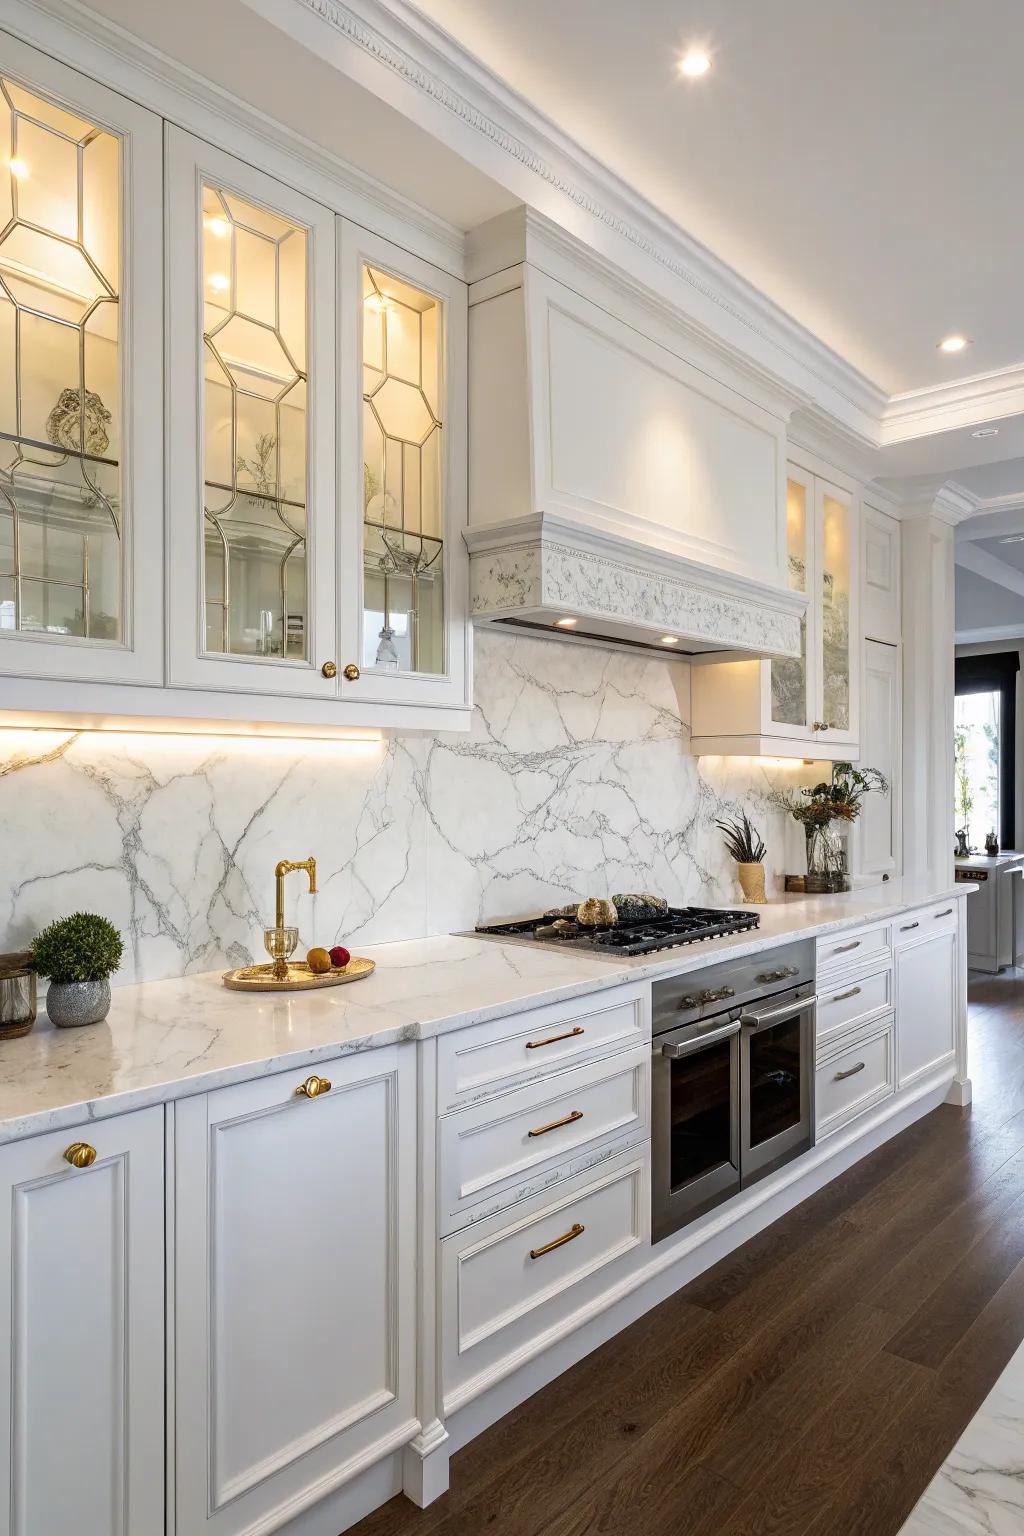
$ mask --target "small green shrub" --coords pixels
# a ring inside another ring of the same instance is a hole
[[[117,929],[106,918],[92,913],[78,912],[51,923],[38,934],[31,947],[32,964],[35,971],[58,983],[97,981],[110,976],[119,966],[123,952],[123,941]]]

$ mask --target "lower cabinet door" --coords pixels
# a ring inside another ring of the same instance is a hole
[[[164,1111],[157,1107],[0,1147],[0,1327],[0,1533],[4,1536],[163,1536],[164,1518]]]
[[[897,1086],[901,1089],[911,1084],[929,1069],[952,1056],[955,1048],[956,972],[956,932],[946,930],[936,937],[917,943],[907,943],[896,951],[896,1000]]]
[[[176,1506],[179,1533],[269,1533],[414,1436],[415,1338],[415,1048],[391,1046],[239,1085],[178,1103],[175,1116],[176,1208]]]

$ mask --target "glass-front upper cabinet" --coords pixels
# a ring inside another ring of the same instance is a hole
[[[171,127],[166,145],[169,192],[170,563],[169,670],[172,684],[334,698],[338,693],[336,576],[334,215],[256,169]]]
[[[0,44],[0,671],[39,677],[142,682],[162,679],[161,513],[162,451],[161,133],[159,120],[109,91],[7,37]]]
[[[461,532],[465,522],[465,372],[466,291],[464,285],[433,266],[344,221],[339,221],[341,319],[340,500],[344,543],[342,566],[343,697],[432,704],[464,703],[467,677],[466,560]],[[360,517],[349,522],[345,509],[356,498]]]
[[[809,613],[800,619],[800,657],[775,658],[770,664],[770,721],[788,731],[809,729],[813,716],[813,674],[809,664],[809,625],[813,634],[813,614]],[[814,483],[812,478],[796,466],[790,466],[787,479],[786,498],[787,558],[788,584],[792,590],[807,594],[811,577],[814,521]]]
[[[853,724],[853,627],[855,596],[852,569],[855,557],[852,505],[850,495],[820,480],[817,484],[818,553],[818,580],[820,587],[821,724],[832,739],[851,736]]]

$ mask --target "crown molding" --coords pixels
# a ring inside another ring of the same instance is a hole
[[[340,211],[386,237],[401,241],[412,228],[423,241],[422,253],[454,276],[464,277],[465,239],[462,230],[218,85],[76,0],[1,0],[0,27],[79,71],[89,73],[144,107],[278,175],[285,175],[298,189]]]
[[[1006,642],[1024,643],[1024,622],[1016,625],[1005,625],[974,629],[960,630],[955,631],[955,645],[962,646]]]
[[[881,445],[886,446],[926,436],[972,426],[1024,412],[1024,364],[891,396],[881,412]]]

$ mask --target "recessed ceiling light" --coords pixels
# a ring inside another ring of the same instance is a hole
[[[707,74],[711,67],[711,59],[703,50],[695,48],[687,51],[679,61],[679,72],[689,78],[698,78]]]
[[[938,344],[938,350],[948,354],[954,354],[963,351],[970,343],[968,338],[960,334],[951,334],[942,339]]]
[[[999,539],[1000,544],[1012,544],[1024,542],[1024,534],[1014,534],[1016,535],[1005,536]]]
[[[678,637],[671,635],[666,635],[661,637],[660,643],[664,645],[673,645],[678,644]]]
[[[10,160],[9,165],[10,170],[13,176],[18,179],[26,179],[29,175],[29,168],[27,163],[23,158],[15,157]]]
[[[565,617],[556,621],[556,627],[570,628],[576,625],[578,622],[577,618],[573,617]]]
[[[230,286],[230,280],[226,274],[220,273],[214,273],[209,276],[208,281],[209,286],[215,290],[220,291],[227,291]]]
[[[983,439],[995,437],[999,434],[999,429],[995,427],[987,427],[974,430],[970,435],[976,439]]]

